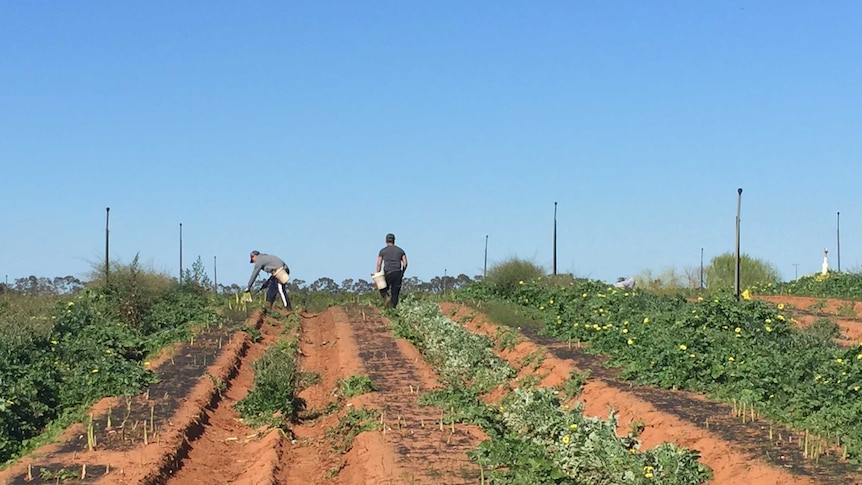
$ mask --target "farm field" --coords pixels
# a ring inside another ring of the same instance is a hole
[[[148,364],[162,379],[134,398],[101,400],[88,413],[93,420],[68,428],[56,443],[44,446],[0,472],[0,482],[10,484],[49,483],[114,483],[118,484],[197,483],[469,484],[494,483],[492,466],[480,465],[470,454],[490,437],[480,426],[453,417],[458,409],[427,405],[426,392],[447,389],[436,357],[393,333],[388,316],[371,306],[351,305],[313,313],[253,312],[244,328],[213,328],[169,349]],[[624,382],[596,355],[586,353],[581,345],[556,342],[526,325],[518,335],[491,322],[479,311],[459,303],[441,303],[439,312],[461,327],[494,343],[493,354],[512,368],[502,384],[482,389],[481,400],[495,409],[513,389],[563,389],[574,374],[586,376],[581,390],[562,399],[564,409],[582,407],[581,429],[594,424],[586,419],[605,420],[613,408],[618,437],[638,427],[636,456],[667,442],[697,453],[698,462],[712,469],[711,483],[803,484],[862,483],[848,464],[825,452],[819,460],[804,458],[803,435],[756,417],[753,421],[729,405],[708,401],[699,395]],[[255,386],[255,363],[285,337],[297,340],[297,364],[302,373],[314,376],[297,392],[304,405],[288,428],[244,424],[235,408]],[[345,385],[353,376],[368,376],[377,390],[348,397]],[[651,471],[645,467],[630,483],[652,483]]]

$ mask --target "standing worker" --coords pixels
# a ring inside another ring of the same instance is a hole
[[[272,309],[277,295],[280,297],[285,309],[292,310],[292,306],[288,297],[286,285],[289,280],[290,271],[287,265],[280,258],[254,250],[250,254],[250,263],[255,265],[250,278],[246,291],[247,295],[252,292],[252,287],[257,277],[261,270],[268,272],[271,276],[264,285],[267,289],[266,301],[268,309]]]
[[[402,284],[403,275],[407,268],[408,263],[406,255],[403,249],[395,245],[395,238],[394,234],[390,233],[385,236],[386,246],[380,250],[376,264],[376,272],[384,271],[387,287],[380,290],[380,293],[386,303],[390,304],[393,309],[397,306],[399,296]]]

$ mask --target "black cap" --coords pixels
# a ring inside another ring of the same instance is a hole
[[[254,250],[250,252],[250,263],[253,263],[253,257],[259,255],[260,253],[259,251],[255,250]]]
[[[390,233],[386,235],[386,242],[395,242],[395,235],[391,233]]]

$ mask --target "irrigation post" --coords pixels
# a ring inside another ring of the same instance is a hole
[[[837,212],[837,224],[836,228],[837,244],[837,271],[839,272],[841,271],[840,256],[840,212]]]
[[[740,258],[740,223],[741,201],[742,188],[738,188],[738,199],[736,219],[735,259],[735,272],[734,291],[736,299],[739,300],[740,296],[740,276],[741,271]]]
[[[703,262],[704,250],[705,249],[701,248],[700,269],[700,289],[703,290],[704,288],[704,269]]]
[[[554,205],[554,210],[553,233],[553,275],[557,275],[557,223],[556,219],[557,213],[557,203],[555,200]]]
[[[794,263],[793,265],[795,268],[795,279],[798,279],[798,269],[799,263]]]
[[[487,264],[488,244],[488,235],[486,235],[485,242],[484,259],[483,276],[483,280],[484,280],[487,274]]]
[[[110,207],[106,207],[106,217],[105,240],[105,269],[106,285],[108,284],[109,276],[109,215]]]
[[[179,282],[181,285],[182,281],[183,262],[182,258],[183,254],[182,247],[182,223],[179,223]]]
[[[217,274],[217,260],[215,255],[214,257],[214,292],[218,294]]]

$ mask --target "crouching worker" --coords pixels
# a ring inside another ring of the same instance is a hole
[[[627,290],[631,290],[635,288],[635,279],[632,277],[626,278],[620,276],[614,286],[618,288],[622,288]]]
[[[263,286],[267,288],[266,301],[267,309],[272,309],[277,296],[283,304],[285,309],[293,310],[287,292],[287,283],[289,279],[290,270],[283,260],[274,255],[266,254],[255,250],[250,252],[250,263],[255,265],[250,278],[246,291],[248,296],[252,294],[253,285],[261,270],[265,271],[271,275]]]

